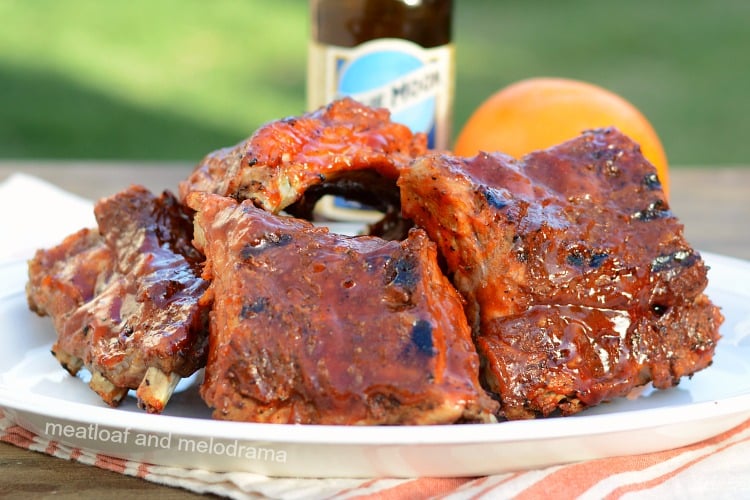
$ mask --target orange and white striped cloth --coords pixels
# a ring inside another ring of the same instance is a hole
[[[703,498],[750,498],[750,419],[730,430],[704,441],[677,449],[641,455],[599,459],[541,469],[520,471],[478,478],[348,479],[313,479],[273,478],[250,473],[216,473],[203,470],[161,466],[110,457],[85,449],[66,446],[39,436],[17,425],[0,408],[0,440],[23,448],[90,465],[170,486],[237,499],[261,498],[410,499],[473,499],[496,498],[531,499],[544,498],[609,499],[632,498],[676,499]]]

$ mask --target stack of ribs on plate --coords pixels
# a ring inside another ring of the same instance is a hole
[[[708,271],[700,255],[684,239],[681,225],[671,212],[653,167],[642,157],[638,145],[614,129],[588,131],[571,141],[517,160],[499,153],[481,153],[471,159],[426,149],[424,136],[391,121],[387,112],[344,99],[308,114],[269,123],[238,145],[209,154],[179,186],[177,198],[167,192],[157,198],[136,185],[95,204],[99,228],[82,230],[51,249],[39,251],[30,263],[28,298],[34,312],[51,315],[58,335],[52,352],[72,374],[85,366],[92,374],[91,385],[106,402],[116,406],[131,388],[147,411],[161,412],[179,378],[206,367],[200,392],[215,418],[257,422],[328,424],[451,424],[573,414],[646,385],[665,389],[711,364],[723,316],[704,294]],[[312,223],[316,201],[326,194],[344,196],[383,211],[384,218],[360,236],[344,236]]]

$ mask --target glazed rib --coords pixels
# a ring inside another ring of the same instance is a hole
[[[207,255],[205,278],[211,280],[209,295],[213,299],[209,354],[201,395],[214,412],[214,418],[258,422],[325,424],[430,424],[463,421],[492,421],[495,405],[478,383],[478,360],[458,295],[438,269],[435,248],[422,231],[413,231],[405,242],[390,242],[374,237],[344,237],[299,219],[274,215],[254,207],[248,200],[239,204],[234,199],[196,192],[188,197],[188,203],[196,212],[196,245]]]
[[[484,365],[483,380],[500,398],[503,416],[511,419],[550,414],[558,410],[566,415],[628,393],[633,388],[652,381],[656,388],[670,387],[711,363],[722,318],[718,309],[702,294],[707,282],[706,267],[700,256],[683,237],[681,224],[671,213],[653,167],[643,158],[637,145],[613,128],[588,132],[581,137],[517,161],[501,154],[480,154],[471,159],[435,154],[422,157],[401,174],[402,209],[437,243],[453,281],[467,302],[467,312]]]
[[[84,365],[92,374],[90,385],[109,405],[117,406],[129,389],[137,389],[139,404],[150,412],[161,412],[170,396],[177,378],[191,375],[204,364],[207,344],[207,309],[198,303],[208,284],[199,277],[202,257],[191,245],[192,233],[192,216],[167,192],[156,198],[143,187],[133,186],[115,195],[99,201],[94,207],[99,231],[84,229],[66,239],[58,246],[47,250],[39,250],[29,264],[28,300],[32,311],[52,317],[58,336],[52,350],[60,363],[74,375]]]
[[[219,150],[207,155],[188,178],[179,185],[180,199],[184,201],[189,193],[194,191],[220,194],[240,200],[249,199],[257,206],[274,214],[283,211],[311,221],[316,202],[325,194],[339,195],[368,205],[397,220],[400,203],[396,181],[400,172],[417,156],[427,151],[425,134],[413,134],[406,126],[391,121],[388,110],[369,108],[346,97],[305,115],[278,120],[262,126],[249,138],[233,147]]]

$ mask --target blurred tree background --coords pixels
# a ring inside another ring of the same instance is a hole
[[[0,158],[71,158],[199,161],[206,152],[237,143],[266,121],[304,112],[308,24],[307,3],[301,0],[132,0],[125,2],[93,0],[0,0]],[[457,52],[457,81],[454,131],[458,130],[476,106],[498,89],[514,81],[533,76],[560,76],[586,80],[615,91],[638,106],[654,125],[673,165],[750,164],[750,100],[747,95],[750,78],[750,2],[746,0],[633,0],[626,2],[535,0],[456,0],[454,36]]]

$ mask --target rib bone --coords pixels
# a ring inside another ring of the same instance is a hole
[[[136,392],[139,408],[143,409],[151,413],[161,413],[169,400],[173,392],[181,377],[173,372],[168,374],[155,367],[149,367],[145,375]]]
[[[79,358],[61,350],[57,346],[53,346],[51,351],[55,358],[59,361],[63,368],[67,371],[72,375],[75,376],[83,365],[83,360]]]
[[[124,387],[117,387],[99,372],[93,372],[89,384],[90,388],[96,392],[101,397],[104,402],[113,407],[119,406],[122,400],[128,392],[128,388]]]

